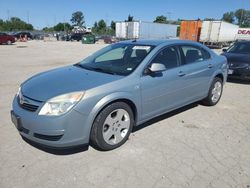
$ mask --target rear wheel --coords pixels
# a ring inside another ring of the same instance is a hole
[[[93,125],[90,137],[91,144],[98,149],[103,150],[111,150],[116,148],[120,146],[126,142],[131,132],[132,128],[134,124],[134,116],[132,111],[129,105],[123,102],[116,102],[111,104],[102,110],[96,118]]]
[[[212,83],[210,87],[210,89],[207,97],[202,101],[205,105],[209,106],[213,106],[217,104],[219,101],[221,97],[223,90],[223,84],[221,78],[217,77],[216,76]]]
[[[12,43],[9,39],[7,42],[8,45],[12,44]]]

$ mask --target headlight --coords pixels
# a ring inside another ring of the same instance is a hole
[[[17,92],[16,96],[19,96],[21,89],[21,87],[19,87]]]
[[[72,92],[74,93],[70,93],[58,96],[51,99],[46,102],[43,106],[39,113],[39,115],[41,115],[56,116],[61,115],[67,112],[80,101],[84,94],[84,92]]]

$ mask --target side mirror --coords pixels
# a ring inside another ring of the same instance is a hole
[[[221,50],[224,52],[227,52],[227,49],[225,48]]]
[[[150,66],[149,70],[154,73],[161,72],[166,70],[166,66],[164,64],[158,63],[152,63],[151,68]]]

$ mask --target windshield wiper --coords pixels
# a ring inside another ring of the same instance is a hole
[[[79,67],[81,68],[85,68],[84,69],[86,68],[82,65],[83,64],[77,63],[73,65]]]
[[[85,66],[79,63],[73,65],[87,70],[99,72],[105,73],[113,75],[116,75],[116,73],[100,68],[97,68],[93,67]]]
[[[111,71],[100,68],[94,68],[92,67],[89,69],[95,71],[109,74],[114,75],[116,75],[116,73],[112,72]]]

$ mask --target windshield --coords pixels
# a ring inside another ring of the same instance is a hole
[[[250,43],[245,43],[241,42],[243,43],[236,43],[230,47],[229,48],[227,51],[229,53],[237,53],[246,54],[250,54]]]
[[[143,60],[152,50],[154,46],[146,45],[130,44],[116,43],[118,44],[111,45],[104,48],[83,60],[83,61],[77,64],[76,65],[82,68],[94,71],[117,75],[124,75],[124,76],[128,75],[134,71],[137,67]]]

